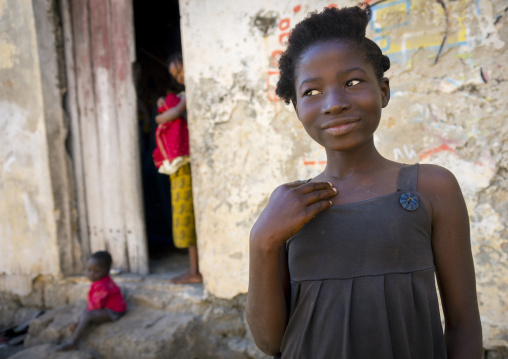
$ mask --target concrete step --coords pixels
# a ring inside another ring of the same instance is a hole
[[[85,279],[76,277],[48,284],[51,289],[51,295],[44,298],[52,304],[53,309],[48,310],[41,316],[31,321],[28,334],[24,344],[26,348],[15,355],[12,359],[36,358],[65,359],[78,358],[113,359],[120,358],[125,359],[192,358],[230,359],[268,358],[255,347],[244,317],[244,295],[229,301],[208,296],[201,285],[171,285],[166,278],[150,276],[146,277],[129,275],[114,277],[115,282],[120,286],[128,304],[128,312],[116,322],[92,326],[80,342],[78,351],[56,352],[56,345],[71,337],[69,326],[76,321],[86,304],[86,295],[89,284]],[[48,293],[47,287],[44,292]]]
[[[162,358],[198,358],[198,348],[195,342],[198,337],[198,317],[190,314],[173,313],[142,307],[133,307],[119,321],[112,323],[107,323],[91,327],[87,334],[80,343],[80,348],[91,353],[97,358],[137,358],[141,359]],[[51,342],[58,342],[70,336],[69,326],[73,321],[74,314],[79,314],[81,308],[74,306],[66,306],[50,311],[34,321],[29,330],[29,335],[25,341],[26,346],[30,347]]]

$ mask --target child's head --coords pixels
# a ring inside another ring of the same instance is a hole
[[[92,254],[87,263],[87,269],[86,273],[87,277],[90,281],[95,282],[101,279],[106,276],[109,272],[112,264],[112,258],[110,254],[106,251],[99,251]]]
[[[383,78],[383,73],[390,68],[390,61],[388,57],[382,54],[381,50],[375,42],[365,37],[367,26],[371,16],[371,8],[367,5],[365,9],[358,7],[349,7],[340,9],[334,8],[327,8],[320,13],[313,13],[294,27],[288,40],[288,45],[286,50],[282,55],[279,62],[280,76],[276,91],[277,96],[287,104],[291,102],[296,103],[297,99],[295,84],[298,69],[302,56],[313,46],[317,44],[332,41],[338,41],[346,43],[354,49],[363,54],[365,60],[370,63],[379,81]]]
[[[280,79],[275,93],[288,104],[292,102],[298,117],[307,133],[328,151],[349,151],[360,146],[373,144],[373,135],[380,122],[382,108],[388,104],[390,97],[389,81],[383,75],[390,65],[389,60],[375,43],[364,36],[370,16],[369,8],[352,7],[340,9],[329,8],[320,13],[314,13],[298,24],[288,39],[288,47],[280,59]]]
[[[184,73],[183,64],[183,60],[181,52],[176,52],[171,55],[168,59],[168,62],[167,60],[170,75],[180,84],[183,85],[185,84]]]

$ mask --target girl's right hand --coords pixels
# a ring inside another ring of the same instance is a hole
[[[271,195],[269,202],[252,228],[250,237],[251,241],[256,243],[266,250],[274,250],[279,251],[280,247],[292,236],[298,232],[303,226],[319,213],[327,209],[332,206],[331,198],[337,194],[337,190],[330,182],[313,182],[298,181],[279,186]]]

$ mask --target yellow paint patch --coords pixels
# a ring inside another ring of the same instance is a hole
[[[411,2],[407,0],[390,0],[381,4],[378,9],[374,8],[373,20],[374,38],[385,54],[391,54],[404,53],[422,48],[439,48],[442,42],[446,27],[445,14],[442,7],[437,3],[432,3],[431,10],[426,12],[421,11],[429,6],[427,1],[419,0]],[[448,5],[448,12],[450,19],[450,26],[446,42],[446,46],[465,43],[467,39],[467,28],[463,22],[466,17],[464,8],[460,9],[458,14],[452,6]]]

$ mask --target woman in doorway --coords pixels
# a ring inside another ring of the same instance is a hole
[[[172,222],[173,238],[174,243],[177,248],[188,248],[190,263],[189,271],[172,279],[171,282],[175,284],[192,283],[202,283],[202,276],[199,271],[197,241],[196,237],[192,193],[188,130],[186,118],[186,103],[185,96],[182,92],[175,101],[175,94],[169,94],[166,100],[160,98],[157,105],[164,110],[156,118],[156,123],[165,126],[170,123],[167,131],[171,137],[171,148],[168,152],[168,159],[163,165],[163,172],[170,175],[171,187]],[[174,53],[168,60],[170,74],[179,84],[184,85],[183,59],[181,53]]]

